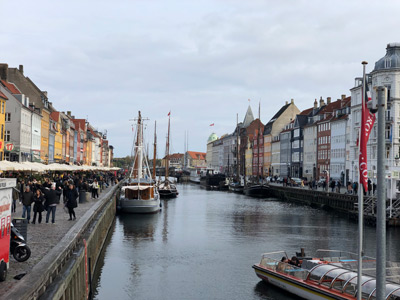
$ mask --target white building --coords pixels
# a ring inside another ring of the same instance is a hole
[[[372,97],[376,97],[374,89],[379,86],[386,86],[388,89],[388,94],[387,109],[385,113],[385,158],[387,163],[386,168],[387,174],[395,174],[400,171],[400,167],[396,166],[396,156],[398,159],[400,151],[399,146],[400,146],[399,139],[400,129],[398,123],[400,120],[400,87],[398,83],[400,82],[400,43],[392,43],[387,45],[387,51],[385,56],[376,62],[373,70],[368,76],[368,82]],[[361,100],[362,78],[356,78],[355,83],[355,87],[351,89],[351,139],[349,156],[351,167],[350,177],[354,180],[358,180],[359,175],[358,164],[358,148],[357,141],[360,129],[361,113]],[[378,116],[371,132],[367,146],[368,160],[368,177],[374,182],[376,182],[377,168],[377,132]],[[392,192],[388,194],[395,198],[397,187],[399,182],[398,178],[395,178],[392,187]]]
[[[345,185],[349,178],[349,169],[346,173],[346,134],[348,115],[350,112],[350,97],[341,100],[341,108],[334,111],[334,116],[331,120],[331,142],[330,173],[330,177],[334,180],[340,180],[343,186]]]
[[[280,144],[279,135],[278,135],[274,137],[273,138],[271,145],[271,168],[272,172],[271,176],[275,176],[279,177],[280,175],[281,166],[280,157]]]
[[[31,106],[32,110],[32,114],[31,125],[32,132],[31,133],[32,140],[31,145],[32,157],[32,161],[37,162],[41,162],[40,156],[41,146],[41,121],[42,117],[39,110],[33,106]]]
[[[212,133],[209,137],[207,141],[207,145],[206,160],[207,166],[208,168],[212,168],[213,156],[213,142],[218,139],[218,136],[214,133]]]
[[[303,165],[304,170],[303,174],[308,180],[316,179],[316,170],[317,148],[317,126],[312,124],[305,126],[303,131],[304,137],[304,145],[303,149],[304,153],[303,158],[304,158]]]

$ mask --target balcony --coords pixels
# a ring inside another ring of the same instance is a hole
[[[386,114],[385,119],[386,123],[392,123],[394,120],[394,118],[390,116],[387,116]]]

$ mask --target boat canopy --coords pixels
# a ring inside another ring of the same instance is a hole
[[[350,270],[329,264],[323,264],[319,263],[313,268],[309,272],[307,280],[313,281],[328,288],[336,290],[349,295],[356,296],[357,294],[357,273]],[[375,295],[376,291],[376,279],[370,276],[363,275],[361,280],[362,284],[362,299],[366,299],[371,300],[376,299]],[[400,300],[400,285],[392,283],[386,283],[386,299],[394,300]]]
[[[122,187],[121,191],[122,189],[122,191],[129,190],[145,190],[150,188],[151,186],[146,185],[138,186],[140,185],[135,185],[133,186],[126,186]]]

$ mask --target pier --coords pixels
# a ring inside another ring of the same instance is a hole
[[[358,199],[357,195],[333,192],[303,188],[283,186],[278,184],[270,184],[271,196],[283,201],[288,201],[302,204],[329,210],[333,210],[342,213],[347,214],[351,219],[358,220]],[[366,223],[373,226],[376,226],[376,196],[370,196],[366,195],[364,198],[364,218]],[[390,217],[389,207],[390,203],[388,199],[386,204],[387,210],[387,225],[396,227],[400,225],[400,200],[396,199],[393,199],[392,204],[392,216]]]
[[[96,263],[109,229],[115,217],[116,206],[115,199],[119,189],[119,185],[113,185],[102,191],[98,199],[89,199],[84,203],[79,203],[76,213],[77,217],[76,221],[68,221],[68,216],[63,210],[62,204],[58,204],[55,224],[45,223],[45,217],[41,224],[28,224],[27,243],[32,251],[32,257],[22,264],[11,259],[10,267],[6,281],[0,284],[0,293],[4,299],[28,300],[35,299],[86,299],[91,290],[91,279]],[[12,217],[21,217],[21,205],[17,205],[17,211]],[[14,280],[14,276],[26,273],[20,280]]]

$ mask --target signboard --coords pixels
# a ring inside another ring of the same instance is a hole
[[[400,172],[398,171],[392,171],[392,178],[395,179],[400,179]]]
[[[13,143],[7,143],[5,146],[5,147],[7,151],[11,151],[15,148],[14,147]]]

